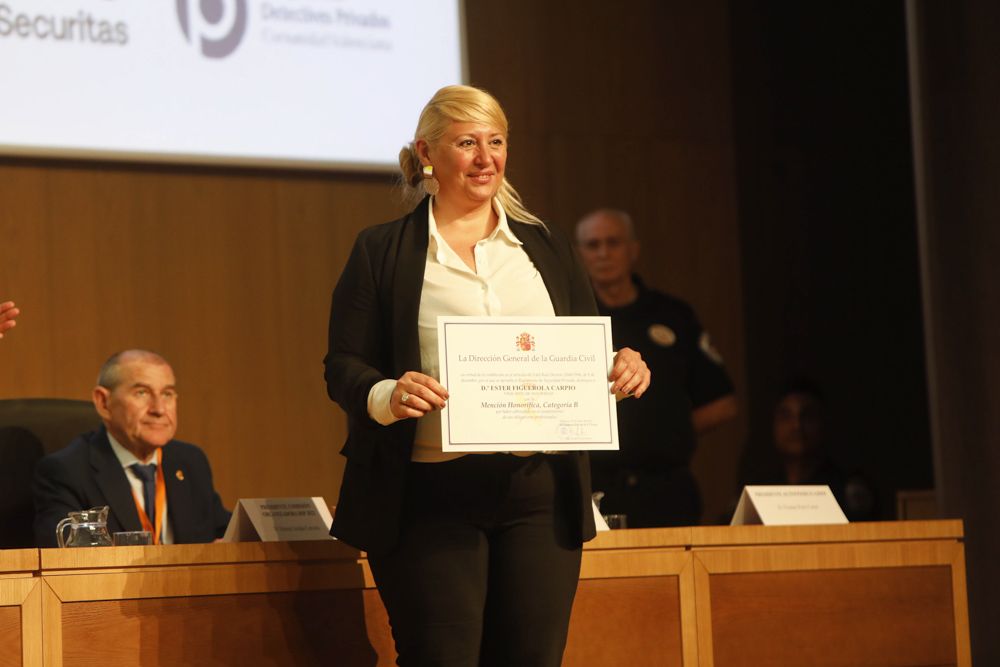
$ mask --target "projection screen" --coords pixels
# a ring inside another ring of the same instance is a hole
[[[411,139],[421,107],[440,86],[465,81],[462,0],[0,0],[0,154],[171,162],[218,163],[331,169],[392,170],[400,147]]]

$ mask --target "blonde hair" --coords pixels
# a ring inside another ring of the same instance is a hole
[[[452,85],[439,89],[425,106],[420,115],[414,139],[400,150],[399,159],[405,200],[414,205],[426,196],[423,184],[422,166],[415,147],[416,141],[422,139],[429,144],[434,144],[442,137],[450,124],[456,122],[472,122],[488,124],[500,129],[504,134],[508,135],[508,121],[498,101],[486,91],[474,87],[462,85]],[[544,226],[543,222],[525,207],[519,195],[510,182],[504,177],[496,196],[507,215],[516,220]]]

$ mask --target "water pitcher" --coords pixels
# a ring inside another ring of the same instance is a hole
[[[103,506],[81,511],[71,512],[57,524],[56,533],[59,547],[112,546],[112,540],[107,527],[108,506]],[[68,537],[65,536],[67,527],[69,531]]]

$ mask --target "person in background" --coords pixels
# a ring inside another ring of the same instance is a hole
[[[69,512],[109,505],[108,532],[148,530],[156,544],[211,542],[223,536],[231,516],[215,491],[208,459],[199,447],[173,439],[177,428],[177,389],[172,367],[158,354],[144,350],[127,350],[111,356],[102,367],[91,397],[104,425],[100,430],[78,436],[66,447],[41,459],[36,466],[33,490],[35,505],[35,537],[39,547],[56,546],[55,525]]]
[[[817,384],[807,378],[799,377],[786,382],[775,403],[772,426],[773,448],[776,460],[759,462],[744,480],[744,484],[765,485],[789,484],[794,485],[828,485],[849,520],[854,521],[874,520],[878,518],[876,495],[866,476],[856,471],[848,473],[831,456],[825,428],[825,401],[823,393]]]
[[[16,317],[21,313],[13,301],[7,301],[0,304],[0,339],[4,338],[4,333],[16,326]]]
[[[505,176],[508,153],[508,123],[499,103],[487,92],[468,86],[447,86],[436,93],[420,115],[414,140],[399,152],[404,185],[417,204],[409,215],[360,232],[333,294],[325,372],[328,394],[348,414],[349,432],[342,453],[347,460],[331,534],[367,552],[373,576],[388,613],[400,665],[559,667],[580,569],[582,542],[595,536],[587,457],[584,452],[463,454],[443,452],[439,412],[450,395],[438,380],[438,315],[515,316],[596,315],[591,288],[567,238],[528,211]],[[637,352],[621,348],[610,372],[610,390],[640,397],[649,385],[649,371]]]
[[[619,403],[618,410],[620,452],[593,452],[591,458],[593,489],[604,493],[600,506],[603,514],[626,514],[628,527],[682,526],[700,524],[702,505],[698,486],[689,466],[698,436],[736,417],[738,408],[732,384],[719,357],[691,307],[676,297],[648,288],[634,272],[640,248],[630,216],[622,211],[601,209],[584,216],[576,225],[576,245],[591,280],[601,315],[610,316],[615,347],[630,347],[640,352],[656,379],[644,400]]]

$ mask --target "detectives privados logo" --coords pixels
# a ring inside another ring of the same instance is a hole
[[[194,42],[205,57],[218,59],[223,58],[234,52],[239,45],[246,31],[248,10],[246,0],[176,0],[178,19],[184,35],[188,42]]]

